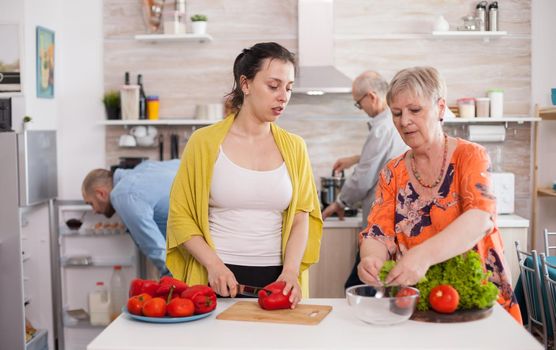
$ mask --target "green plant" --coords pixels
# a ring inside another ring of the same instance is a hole
[[[206,23],[207,19],[207,16],[202,14],[196,14],[190,17],[192,22],[205,21]]]
[[[102,101],[103,101],[104,105],[109,108],[116,108],[120,106],[120,95],[118,91],[114,90],[110,90],[105,93]]]
[[[23,122],[23,123],[27,123],[32,121],[32,117],[27,115],[25,117],[24,115]]]

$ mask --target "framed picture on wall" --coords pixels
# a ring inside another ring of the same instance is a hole
[[[55,59],[54,55],[55,51],[55,36],[54,31],[47,29],[43,27],[37,26],[36,31],[36,54],[37,72],[36,76],[37,96],[39,98],[54,98],[54,79]]]
[[[0,23],[0,92],[21,92],[20,62],[20,44],[19,25],[15,23]]]

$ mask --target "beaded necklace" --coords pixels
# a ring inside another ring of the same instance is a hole
[[[411,164],[412,171],[415,178],[416,178],[420,185],[426,188],[433,188],[437,186],[442,180],[445,169],[448,150],[448,139],[447,134],[444,134],[444,151],[441,170],[439,175],[436,180],[431,185],[424,183],[421,176],[417,170],[415,163],[413,151],[410,156]]]

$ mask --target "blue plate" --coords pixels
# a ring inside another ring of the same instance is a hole
[[[129,313],[126,306],[122,306],[122,311],[125,315],[133,319],[144,322],[155,323],[178,323],[194,321],[200,319],[204,318],[212,314],[214,310],[208,313],[195,315],[187,317],[149,317],[136,315]]]

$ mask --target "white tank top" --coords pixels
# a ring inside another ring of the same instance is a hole
[[[214,167],[209,200],[209,224],[211,236],[215,245],[217,255],[227,264],[250,266],[277,266],[282,265],[281,254],[282,228],[283,212],[288,208],[292,195],[292,184],[285,163],[273,170],[267,171],[259,171],[247,169],[237,165],[228,158],[220,146],[220,152]]]

